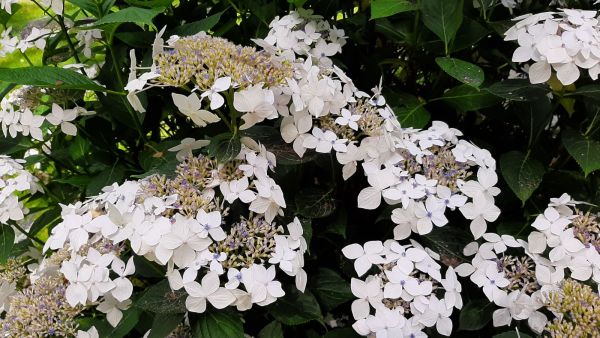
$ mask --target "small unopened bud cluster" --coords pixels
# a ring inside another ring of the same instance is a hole
[[[161,53],[156,56],[154,62],[161,77],[155,79],[156,84],[180,87],[192,83],[203,91],[209,89],[218,77],[228,76],[238,85],[242,88],[246,88],[252,85],[261,84],[272,87],[285,83],[285,78],[290,77],[292,72],[291,64],[285,61],[280,61],[264,51],[258,51],[252,47],[239,46],[223,38],[209,36],[202,32],[196,35],[177,39]]]
[[[558,290],[550,292],[548,304],[548,308],[557,316],[554,320],[550,322],[546,328],[551,337],[598,337],[600,334],[600,296],[589,286],[578,282],[574,280],[565,280]]]
[[[65,294],[67,285],[61,276],[48,276],[41,278],[27,288],[11,298],[10,307],[5,316],[0,322],[0,333],[5,337],[47,337],[51,336],[72,337],[76,335],[77,327],[76,316],[82,311],[82,307],[71,307],[65,300]]]
[[[229,233],[223,241],[213,244],[210,249],[213,252],[223,252],[227,254],[227,260],[222,263],[223,267],[228,268],[237,268],[248,267],[254,264],[264,264],[271,256],[275,249],[276,245],[275,236],[283,234],[283,228],[273,223],[267,223],[262,217],[257,216],[246,219],[242,218],[239,222],[232,225]]]

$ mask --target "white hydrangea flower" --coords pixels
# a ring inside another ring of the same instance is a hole
[[[575,82],[580,76],[580,69],[587,70],[589,75],[595,81],[600,73],[600,30],[598,26],[597,12],[574,9],[560,9],[559,12],[549,12],[523,16],[513,19],[519,21],[505,33],[505,40],[518,42],[519,46],[514,52],[512,60],[519,63],[534,61],[528,70],[530,83],[543,83],[549,80],[554,70],[559,81],[566,86]]]
[[[440,334],[449,336],[452,330],[452,324],[450,317],[454,308],[462,308],[462,300],[460,294],[462,288],[452,268],[446,270],[446,278],[441,278],[440,267],[425,249],[415,242],[411,245],[402,245],[391,239],[384,243],[373,241],[365,243],[364,247],[358,244],[347,245],[342,251],[348,259],[355,259],[355,270],[360,277],[374,264],[380,269],[377,273],[368,275],[363,279],[351,278],[351,290],[356,297],[351,306],[353,317],[356,321],[352,326],[358,334],[366,336],[373,334],[377,335],[402,336],[406,333],[423,336],[421,330],[427,327],[435,327]]]

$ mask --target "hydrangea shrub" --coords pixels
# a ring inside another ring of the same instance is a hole
[[[0,127],[0,330],[5,337],[412,337],[443,336],[472,337],[595,337],[600,330],[600,215],[598,211],[599,130],[600,15],[593,0],[517,1],[479,0],[261,1],[130,0],[0,0]]]

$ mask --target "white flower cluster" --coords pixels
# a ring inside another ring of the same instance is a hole
[[[519,46],[513,54],[512,61],[522,63],[533,61],[528,71],[530,83],[543,83],[549,80],[554,70],[558,79],[562,84],[567,85],[574,83],[580,76],[580,68],[588,71],[589,75],[593,80],[597,80],[600,73],[600,28],[597,11],[590,10],[562,9],[558,12],[547,12],[523,15],[513,20],[519,21],[505,33],[505,40],[518,42]]]
[[[296,60],[296,55],[307,56],[311,56],[314,61],[321,65],[330,67],[332,64],[330,57],[341,52],[341,48],[345,45],[346,40],[345,32],[331,25],[320,16],[312,14],[312,10],[301,10],[296,12],[292,12],[282,17],[277,17],[269,24],[270,30],[264,39],[254,39],[253,41],[273,54],[280,55],[292,62]]]
[[[44,141],[44,133],[52,127],[43,127],[45,120],[51,126],[59,127],[64,134],[75,136],[77,133],[77,127],[73,122],[80,116],[90,115],[94,112],[88,112],[85,108],[77,107],[70,109],[64,109],[56,103],[52,103],[50,113],[43,115],[39,115],[34,112],[38,106],[44,104],[41,97],[46,93],[44,89],[28,86],[23,86],[13,91],[0,102],[0,126],[5,137],[10,137],[14,138],[21,134],[25,136],[29,136],[33,139],[40,141]]]
[[[356,89],[351,80],[339,68],[313,64],[314,59],[309,55],[303,60],[301,52],[294,64],[294,77],[287,80],[287,86],[281,90],[292,97],[288,115],[282,113],[281,134],[286,143],[292,143],[297,154],[302,157],[309,148],[319,153],[329,153],[333,150],[339,163],[343,166],[343,178],[347,179],[355,173],[360,162],[371,186],[361,191],[358,197],[358,207],[368,209],[376,209],[381,203],[382,198],[390,205],[402,204],[402,208],[395,209],[392,220],[398,224],[395,230],[395,240],[409,237],[412,232],[426,234],[432,231],[433,226],[444,226],[448,221],[444,215],[446,208],[453,210],[458,208],[466,218],[472,220],[471,229],[476,239],[486,232],[486,221],[496,221],[500,211],[494,204],[494,197],[500,192],[496,186],[495,161],[489,152],[458,138],[463,133],[436,120],[428,130],[416,130],[409,128],[401,128],[393,112],[381,94],[381,86],[373,89],[374,94],[370,96]],[[479,166],[476,180],[469,180],[475,166]],[[271,23],[273,27],[284,26],[291,18],[283,17],[284,23]],[[288,35],[297,36],[294,30],[286,30]]]
[[[377,273],[369,274],[364,280],[355,278],[351,279],[351,290],[358,299],[353,302],[351,307],[353,316],[356,322],[352,325],[356,332],[364,336],[376,335],[378,337],[426,337],[422,330],[428,327],[435,327],[440,334],[450,336],[452,329],[452,322],[450,318],[454,308],[461,309],[463,304],[460,293],[462,288],[452,267],[447,269],[444,278],[441,273],[441,266],[434,258],[439,259],[438,255],[413,241],[411,245],[402,245],[393,239],[383,243],[379,241],[369,241],[362,246],[358,244],[347,245],[342,251],[346,258],[355,260],[354,266],[358,276],[362,276],[374,266],[377,268]]]
[[[121,311],[129,306],[133,287],[128,277],[135,273],[133,257],[121,258],[129,247],[133,254],[167,267],[168,282],[173,290],[184,289],[187,294],[186,307],[191,312],[205,312],[207,301],[218,309],[234,305],[241,311],[251,308],[254,303],[263,306],[273,302],[285,294],[276,276],[276,268],[295,278],[297,288],[303,291],[306,284],[303,255],[307,247],[301,224],[297,218],[287,226],[287,236],[282,227],[272,222],[275,216],[282,213],[285,203],[281,189],[267,173],[275,167],[275,156],[260,145],[255,151],[245,146],[236,159],[223,163],[204,156],[186,158],[177,168],[175,178],[152,176],[140,181],[129,181],[104,188],[103,193],[84,202],[63,207],[62,215],[63,221],[53,228],[44,248],[69,252],[60,269],[69,284],[65,294],[70,306],[96,304],[99,311],[106,313],[110,323],[115,326],[122,317]],[[232,204],[238,200],[249,207],[250,216],[236,216],[240,220],[223,228]]]
[[[571,278],[581,281],[586,281],[592,278],[596,283],[600,283],[600,230],[597,222],[596,215],[577,211],[576,206],[579,202],[573,201],[569,195],[565,194],[559,198],[552,199],[543,214],[538,215],[532,226],[535,230],[530,233],[527,243],[528,250],[536,260],[542,260],[542,255],[547,254],[547,259],[543,260],[544,264],[560,271],[568,268]]]
[[[595,215],[576,211],[575,207],[578,202],[574,201],[566,193],[559,198],[553,198],[542,215],[538,215],[532,226],[539,231],[532,231],[527,241],[517,240],[513,236],[488,233],[483,235],[483,243],[472,242],[465,247],[464,252],[466,256],[474,255],[471,263],[463,263],[455,269],[460,276],[469,276],[474,283],[481,288],[488,299],[500,307],[494,312],[493,319],[494,326],[510,325],[512,320],[526,320],[533,331],[541,333],[549,320],[540,310],[545,306],[548,293],[557,289],[565,278],[565,270],[569,270],[568,277],[582,281],[592,280],[598,284],[600,277],[600,253],[600,229]]]
[[[23,195],[28,193],[32,194],[43,190],[38,183],[38,179],[25,169],[22,164],[24,161],[20,160],[16,160],[4,155],[0,155],[0,225],[6,225],[9,220],[18,221],[22,220],[28,211],[19,199]]]

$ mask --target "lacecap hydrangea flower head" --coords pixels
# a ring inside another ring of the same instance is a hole
[[[210,305],[218,310],[233,305],[242,312],[255,305],[264,306],[274,302],[285,294],[279,279],[282,275],[295,276],[295,286],[303,291],[306,284],[303,255],[307,248],[301,222],[296,218],[284,226],[278,224],[286,205],[281,189],[269,175],[276,165],[274,155],[261,146],[255,149],[244,146],[235,159],[219,161],[211,157],[186,155],[172,176],[154,175],[138,181],[131,181],[106,187],[101,194],[79,203],[63,206],[62,222],[53,228],[44,248],[62,253],[58,269],[66,281],[65,299],[73,307],[87,307],[95,305],[97,310],[107,314],[108,321],[114,326],[121,320],[123,310],[129,308],[134,287],[131,278],[136,275],[135,257],[147,260],[164,267],[169,286],[174,291],[184,292],[186,311],[201,313]]]
[[[529,78],[531,83],[544,83],[550,79],[554,71],[559,81],[564,85],[570,85],[579,79],[582,70],[587,71],[592,80],[597,80],[600,73],[600,29],[597,10],[562,9],[557,12],[548,12],[533,14],[527,14],[513,19],[518,22],[505,33],[505,40],[518,42],[519,46],[513,54],[512,61],[519,63],[533,62],[528,70]]]
[[[490,233],[483,234],[483,242],[473,242],[467,245],[464,250],[465,256],[473,256],[472,262],[459,265],[456,269],[457,274],[464,277],[469,276],[472,282],[481,288],[488,300],[498,306],[493,315],[493,326],[511,325],[512,320],[526,320],[533,331],[541,334],[545,329],[555,333],[565,329],[569,324],[561,320],[561,314],[571,311],[564,310],[574,303],[585,302],[584,292],[579,293],[568,291],[576,288],[577,282],[564,280],[569,279],[597,285],[600,271],[600,259],[598,237],[600,233],[596,214],[578,210],[577,205],[582,203],[572,200],[568,194],[563,194],[560,198],[552,198],[543,214],[539,214],[531,226],[535,229],[530,234],[527,241],[515,239],[513,236]],[[546,315],[549,308],[558,318],[551,322]],[[564,287],[568,289],[566,293],[570,299],[563,301],[561,294],[565,294]]]
[[[356,332],[364,336],[373,335],[387,337],[416,336],[427,336],[422,330],[432,326],[439,333],[448,337],[452,331],[452,322],[450,318],[454,308],[461,309],[463,304],[460,293],[462,288],[452,267],[447,268],[442,276],[442,267],[437,261],[440,257],[430,250],[423,247],[413,240],[411,245],[402,245],[394,240],[379,241],[368,241],[364,245],[352,244],[343,248],[344,257],[354,260],[354,266],[358,277],[363,277],[367,272],[372,271],[363,279],[352,278],[351,285],[352,293],[358,298],[352,302],[352,314],[356,322],[352,325]]]

